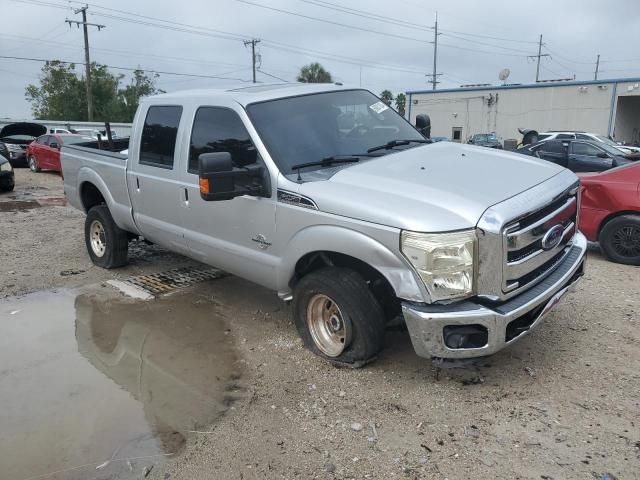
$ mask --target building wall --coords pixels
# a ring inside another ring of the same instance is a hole
[[[433,136],[443,136],[452,137],[452,127],[463,127],[462,140],[466,141],[472,134],[494,132],[504,139],[512,138],[521,139],[518,128],[532,128],[539,131],[552,130],[580,130],[608,134],[614,83],[588,84],[574,84],[526,87],[474,89],[425,93],[411,93],[407,100],[411,103],[410,121],[415,123],[415,116],[420,113],[427,113],[431,118]]]

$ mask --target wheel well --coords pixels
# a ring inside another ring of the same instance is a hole
[[[105,199],[97,187],[93,184],[89,182],[86,182],[81,185],[80,194],[81,202],[86,213],[94,206],[106,203]]]
[[[620,216],[627,215],[631,215],[640,216],[640,212],[638,211],[617,211],[619,212],[615,212],[604,218],[600,224],[598,231],[598,240],[603,229],[607,223],[616,218]]]
[[[380,303],[385,312],[386,318],[391,319],[401,313],[401,309],[400,300],[398,299],[392,286],[389,282],[379,271],[363,261],[351,256],[337,252],[325,251],[317,251],[306,254],[296,262],[294,277],[290,280],[290,286],[294,287],[297,282],[304,276],[316,270],[326,267],[334,266],[352,269],[362,276]]]

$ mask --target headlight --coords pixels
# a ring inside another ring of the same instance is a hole
[[[476,250],[476,234],[474,229],[460,232],[431,234],[405,231],[401,234],[401,251],[417,271],[434,301],[451,299],[472,296],[475,292],[475,274],[474,270]]]
[[[10,152],[21,152],[22,150],[22,149],[19,145],[13,144],[5,144],[5,145]]]
[[[9,162],[5,162],[0,164],[0,171],[12,171],[12,167],[10,163]]]

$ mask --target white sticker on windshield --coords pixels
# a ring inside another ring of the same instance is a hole
[[[389,108],[384,102],[380,101],[369,106],[369,108],[378,114],[382,113],[384,111]]]

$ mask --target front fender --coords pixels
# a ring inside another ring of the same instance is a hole
[[[375,239],[360,232],[343,227],[328,225],[316,225],[300,230],[288,243],[277,273],[277,284],[279,295],[284,298],[291,293],[290,282],[294,276],[296,264],[304,255],[315,252],[332,252],[351,256],[369,265],[385,277],[392,287],[397,297],[406,300],[421,302],[429,302],[429,297],[422,283],[417,278],[413,270],[403,258]]]

